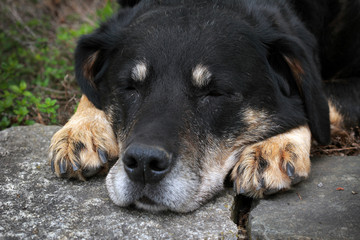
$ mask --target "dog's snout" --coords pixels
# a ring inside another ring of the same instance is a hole
[[[148,183],[156,183],[163,179],[166,174],[170,171],[172,164],[172,154],[168,152],[164,149],[159,147],[140,144],[131,144],[127,149],[124,154],[123,161],[125,170],[128,176],[131,180],[135,182]]]

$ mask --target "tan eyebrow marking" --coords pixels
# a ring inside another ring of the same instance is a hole
[[[193,69],[192,76],[193,84],[198,87],[203,87],[209,84],[211,79],[211,73],[206,66],[202,65],[203,64],[199,64]]]
[[[131,77],[134,81],[138,81],[140,82],[144,81],[147,76],[148,72],[148,68],[146,63],[142,61],[138,61],[135,66],[132,70],[131,73]]]

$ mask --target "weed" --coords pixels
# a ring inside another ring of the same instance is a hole
[[[30,125],[36,122],[44,124],[63,124],[76,108],[75,103],[80,96],[80,92],[75,82],[73,62],[73,55],[77,40],[81,35],[90,33],[99,25],[96,21],[103,21],[113,14],[116,5],[115,1],[110,0],[105,2],[93,0],[93,4],[101,7],[90,12],[85,16],[80,15],[75,9],[83,9],[82,5],[77,7],[76,4],[84,4],[80,2],[65,1],[54,9],[62,8],[61,12],[67,12],[66,17],[60,21],[54,21],[55,16],[49,16],[49,12],[44,5],[44,14],[39,15],[42,11],[33,7],[36,2],[23,1],[13,5],[12,1],[6,0],[0,4],[0,53],[0,108],[0,130],[11,126],[24,125]],[[24,8],[21,4],[28,5]]]
[[[41,114],[43,114],[49,118],[51,123],[56,123],[56,111],[59,107],[56,100],[53,100],[49,98],[42,99],[41,97],[37,97],[31,92],[27,90],[27,85],[25,81],[21,81],[19,85],[10,85],[7,90],[3,91],[0,96],[3,101],[0,101],[0,110],[2,117],[0,121],[0,127],[5,128],[10,126],[25,125],[30,125],[36,122],[32,120],[37,118],[40,123],[44,123]],[[36,114],[34,117],[34,113]]]

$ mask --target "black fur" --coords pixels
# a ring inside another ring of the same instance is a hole
[[[308,123],[315,139],[322,144],[326,144],[330,138],[329,110],[322,80],[349,79],[358,87],[360,68],[360,1],[347,1],[347,6],[341,5],[341,1],[333,0],[272,1],[254,0],[202,1],[146,0],[140,1],[118,1],[124,6],[134,6],[121,9],[119,13],[105,23],[94,33],[83,37],[79,42],[76,52],[76,76],[82,90],[97,107],[106,111],[110,108],[116,109],[115,116],[112,116],[114,132],[122,131],[128,135],[127,143],[139,138],[143,141],[151,141],[139,136],[144,129],[151,133],[147,136],[177,154],[179,134],[189,125],[198,125],[199,138],[205,138],[207,132],[213,134],[220,139],[234,139],[246,130],[247,124],[243,119],[242,110],[248,108],[266,112],[271,121],[268,131],[262,133],[257,139],[264,139],[304,124]],[[212,80],[209,86],[199,89],[191,84],[191,70],[199,63],[206,65],[212,74]],[[135,61],[143,59],[149,64],[149,74],[144,83],[137,83],[131,80],[130,73]],[[340,106],[344,94],[337,90],[345,88],[347,84],[335,87],[335,83],[330,83],[326,90]],[[84,73],[84,64],[97,51],[97,57],[91,71],[92,78],[88,79]],[[349,103],[342,110],[349,111],[357,106],[355,113],[360,116],[358,96],[357,102]],[[358,117],[350,116],[352,122],[360,122]],[[289,59],[295,63],[295,68],[289,64]],[[357,91],[353,89],[355,96]]]

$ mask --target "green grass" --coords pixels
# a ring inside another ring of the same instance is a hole
[[[20,125],[30,125],[36,122],[47,124],[55,124],[62,123],[60,120],[62,106],[68,103],[71,96],[68,92],[74,93],[80,95],[80,91],[76,85],[74,76],[73,55],[77,40],[81,35],[89,33],[99,25],[82,22],[75,15],[70,15],[68,22],[72,24],[56,26],[55,30],[50,21],[51,16],[44,15],[39,17],[35,16],[24,22],[17,22],[6,27],[6,29],[0,29],[0,103],[0,129]],[[102,21],[111,16],[116,6],[115,1],[107,1],[103,8],[97,10],[95,16],[88,16],[97,19],[97,22]],[[0,17],[0,21],[8,20]],[[19,31],[19,29],[24,29],[28,31]]]

